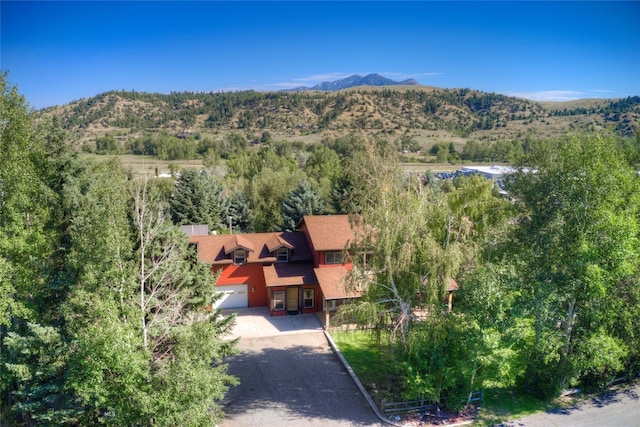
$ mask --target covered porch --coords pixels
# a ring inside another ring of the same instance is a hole
[[[279,316],[312,313],[320,310],[321,304],[321,293],[312,266],[307,264],[274,263],[263,268],[267,291],[268,309],[272,316]]]

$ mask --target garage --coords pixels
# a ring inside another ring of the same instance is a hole
[[[215,289],[217,294],[219,293],[223,295],[214,303],[213,307],[216,308],[226,309],[233,308],[241,308],[248,307],[248,284],[241,284],[239,285],[232,285],[216,286]]]

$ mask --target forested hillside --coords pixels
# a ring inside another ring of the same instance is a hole
[[[179,92],[168,94],[153,94],[130,91],[113,91],[45,110],[46,116],[59,118],[63,128],[69,132],[70,142],[81,144],[94,142],[96,137],[109,133],[125,139],[139,136],[145,132],[164,131],[171,135],[197,134],[205,137],[237,132],[249,140],[258,140],[263,132],[268,132],[276,139],[318,140],[327,137],[343,136],[353,132],[390,139],[410,136],[427,147],[436,142],[450,142],[511,140],[528,136],[543,138],[560,136],[569,131],[598,130],[606,134],[629,137],[635,134],[640,116],[640,96],[617,100],[585,100],[566,103],[537,103],[533,101],[467,89],[443,89],[415,86],[392,86],[388,87],[360,87],[334,92],[261,92],[201,93]]]

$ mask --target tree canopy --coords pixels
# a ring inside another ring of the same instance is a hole
[[[235,342],[222,340],[235,319],[204,310],[213,300],[212,284],[215,279],[208,266],[200,263],[183,235],[170,220],[168,204],[159,188],[145,181],[128,181],[120,164],[114,159],[103,162],[82,159],[64,147],[62,135],[55,122],[37,121],[21,96],[3,80],[0,97],[3,152],[0,156],[0,356],[0,420],[11,425],[173,425],[210,426],[221,421],[223,414],[219,402],[235,378],[229,375],[221,358],[234,352]]]

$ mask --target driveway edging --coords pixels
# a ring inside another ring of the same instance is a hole
[[[370,395],[369,394],[364,387],[346,359],[334,342],[328,331],[324,328],[323,331],[334,353],[336,354],[348,373],[369,404],[378,418],[385,423],[398,427],[405,427],[405,425],[396,423],[388,419],[382,414]],[[463,426],[472,424],[475,420],[470,420],[448,425],[451,427]]]
[[[387,424],[399,427],[403,427],[403,425],[395,423],[384,417],[370,395],[369,394],[364,387],[346,359],[338,348],[327,330],[323,329],[324,334],[331,348],[343,365],[351,378],[367,401],[374,412],[379,419]]]

